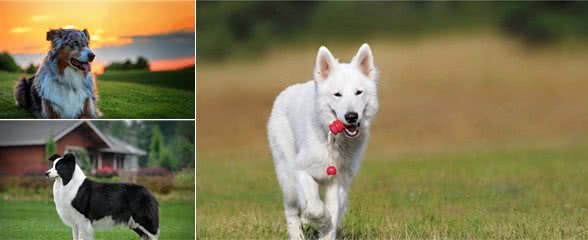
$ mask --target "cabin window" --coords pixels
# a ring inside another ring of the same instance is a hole
[[[117,169],[123,169],[124,167],[124,163],[125,155],[119,154],[118,153],[115,157],[114,168]]]

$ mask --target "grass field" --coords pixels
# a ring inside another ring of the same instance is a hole
[[[103,74],[99,75],[99,79],[104,79],[104,81],[120,81],[145,84],[171,88],[182,90],[186,90],[195,89],[195,82],[193,77],[189,78],[194,75],[194,68],[174,71],[163,71],[151,72],[140,70],[118,71],[110,71]],[[187,79],[192,81],[185,80]]]
[[[526,149],[434,154],[415,154],[391,158],[385,155],[371,154],[364,162],[362,168],[351,189],[349,211],[339,235],[347,239],[581,239],[588,238],[588,167],[588,148],[559,148],[555,149]],[[197,235],[199,239],[283,239],[287,237],[280,192],[273,169],[271,158],[255,158],[237,155],[223,157],[199,154],[197,178]],[[312,235],[309,230],[307,238]]]
[[[373,123],[369,145],[360,171],[351,188],[349,213],[345,220],[340,235],[350,239],[588,239],[588,112],[588,49],[583,45],[564,45],[541,48],[528,48],[492,33],[446,35],[407,40],[378,39],[369,41],[381,74],[379,85],[380,110]],[[286,228],[281,197],[267,143],[266,124],[273,100],[286,86],[311,79],[317,48],[324,43],[341,62],[348,62],[361,43],[320,42],[315,45],[301,45],[273,49],[261,57],[215,64],[203,61],[199,64],[198,81],[198,103],[197,236],[207,239],[286,239]]]
[[[0,201],[0,227],[3,229],[0,232],[0,239],[14,240],[19,239],[25,240],[46,239],[71,239],[71,232],[70,228],[63,224],[56,212],[53,202],[12,202]],[[160,203],[160,219],[161,239],[172,239],[183,240],[194,239],[194,204],[191,202],[179,202],[175,203]],[[131,239],[135,240],[139,238],[134,231],[120,227],[107,231],[97,231],[96,236],[97,240],[101,239],[105,240],[116,239],[118,240]]]
[[[194,86],[195,79],[193,70],[179,70],[181,71],[159,72],[133,71],[129,72],[115,72],[98,76],[99,100],[99,107],[105,118],[141,119],[146,118],[194,118],[194,101],[195,97]],[[0,72],[0,118],[32,118],[31,114],[16,106],[14,102],[13,87],[20,74]]]

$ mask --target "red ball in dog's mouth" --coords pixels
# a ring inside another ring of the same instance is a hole
[[[90,71],[91,69],[91,65],[87,62],[83,62],[76,60],[78,59],[72,58],[71,57],[70,63],[77,68],[85,72],[86,73]]]

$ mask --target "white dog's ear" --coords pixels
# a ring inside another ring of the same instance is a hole
[[[332,54],[330,52],[326,47],[323,46],[319,48],[317,55],[316,62],[314,70],[314,79],[317,81],[322,81],[326,80],[329,76],[336,61]]]
[[[354,56],[352,60],[352,64],[353,64],[359,68],[362,73],[368,77],[373,80],[376,80],[376,69],[374,63],[372,52],[368,44],[364,43],[359,49],[355,56]]]

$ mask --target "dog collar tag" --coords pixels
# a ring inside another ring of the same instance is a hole
[[[331,165],[326,169],[327,175],[331,176],[336,175],[337,171],[336,167],[332,165]]]
[[[340,120],[336,119],[329,125],[329,130],[330,128],[331,133],[335,135],[343,131],[346,127]]]

